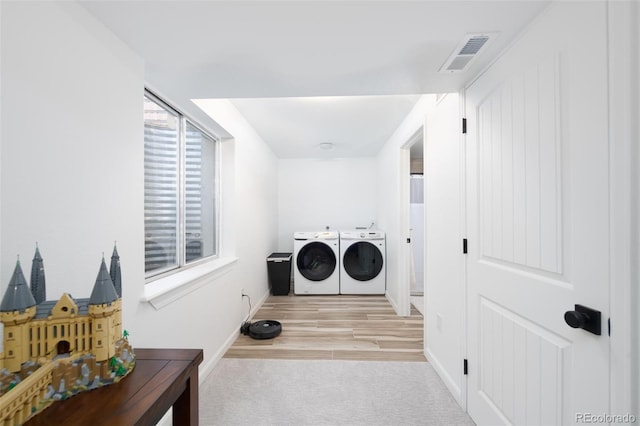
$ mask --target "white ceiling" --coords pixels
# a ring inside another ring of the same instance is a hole
[[[79,2],[145,60],[145,78],[148,84],[177,100],[212,98],[229,98],[279,157],[358,156],[373,156],[418,99],[417,94],[457,91],[492,60],[546,5],[548,1],[506,0],[494,1],[475,0],[417,1],[319,1],[305,0],[213,1],[157,0],[134,1],[93,0]],[[490,33],[499,35],[483,49],[467,71],[455,74],[437,72],[467,33]],[[321,153],[314,147],[325,141],[337,144],[333,151]],[[316,101],[292,97],[324,97]],[[343,96],[358,96],[351,99],[338,99]]]
[[[234,105],[264,139],[268,140],[273,151],[280,158],[331,157],[354,157],[372,155],[378,151],[395,131],[399,123],[406,117],[420,96],[412,95],[390,96],[313,97],[245,99],[238,99],[231,101]],[[321,144],[331,144],[330,149],[322,149]]]

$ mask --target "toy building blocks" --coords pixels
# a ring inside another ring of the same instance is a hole
[[[31,288],[28,288],[19,259],[0,305],[0,320],[4,325],[4,348],[0,356],[0,423],[5,424],[21,424],[55,401],[68,398],[76,393],[117,382],[131,371],[135,364],[135,355],[128,341],[129,332],[122,332],[121,309],[121,276],[119,256],[115,247],[111,259],[111,271],[108,271],[103,257],[90,298],[76,299],[66,292],[58,300],[46,301],[46,293],[43,260],[37,247],[31,272]]]

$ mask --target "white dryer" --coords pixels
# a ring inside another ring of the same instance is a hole
[[[294,291],[296,295],[319,294],[325,294],[338,295],[340,289],[339,254],[339,233],[335,231],[327,231],[323,232],[294,232]]]
[[[340,233],[340,260],[341,264],[340,275],[340,294],[384,294],[386,289],[386,264],[385,260],[386,250],[386,244],[385,233],[380,231],[346,231]]]

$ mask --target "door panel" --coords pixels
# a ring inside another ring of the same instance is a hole
[[[478,393],[483,397],[493,410],[505,417],[504,423],[543,425],[562,424],[561,397],[563,370],[562,360],[568,356],[570,342],[558,335],[542,328],[537,324],[485,298],[480,299],[480,357],[482,362]]]
[[[564,321],[564,312],[574,309],[574,304],[583,304],[602,311],[604,322],[609,316],[609,253],[606,4],[602,2],[558,2],[552,5],[496,63],[465,90],[465,107],[468,120],[467,151],[467,185],[469,253],[467,257],[468,302],[469,412],[478,424],[575,424],[579,413],[609,413],[609,338],[569,327]]]
[[[558,103],[559,98],[557,57],[552,57],[513,76],[499,87],[478,105],[479,144],[482,148],[480,162],[480,197],[483,201],[481,208],[481,232],[483,236],[482,256],[511,264],[515,267],[525,266],[555,273],[561,273],[562,230],[560,197],[561,191],[561,141],[558,133],[560,121]]]

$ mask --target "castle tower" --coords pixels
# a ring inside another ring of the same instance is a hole
[[[112,253],[109,273],[115,289],[117,294],[119,298],[122,298],[121,276],[120,261],[119,255],[116,247],[114,243],[113,255]]]
[[[110,268],[109,272],[115,289],[119,299],[122,299],[122,287],[120,259],[115,243],[114,242],[114,246],[113,253],[111,259]],[[115,332],[118,337],[122,336],[122,331],[121,316],[114,316],[115,324]]]
[[[37,305],[46,300],[46,283],[43,262],[43,260],[40,254],[38,247],[36,243],[36,249],[34,257],[32,261],[32,265],[30,282],[31,292]]]
[[[89,315],[93,318],[92,343],[92,351],[98,362],[104,361],[112,357],[115,353],[115,343],[120,337],[117,332],[117,328],[120,324],[121,310],[121,301],[116,291],[106,267],[105,261],[103,257],[99,272],[89,302]]]
[[[4,325],[4,367],[11,372],[15,372],[20,371],[21,364],[28,360],[30,356],[29,345],[29,331],[28,322],[36,315],[36,303],[32,294],[26,282],[19,260],[18,260],[11,279],[1,303],[0,304],[0,319]]]

